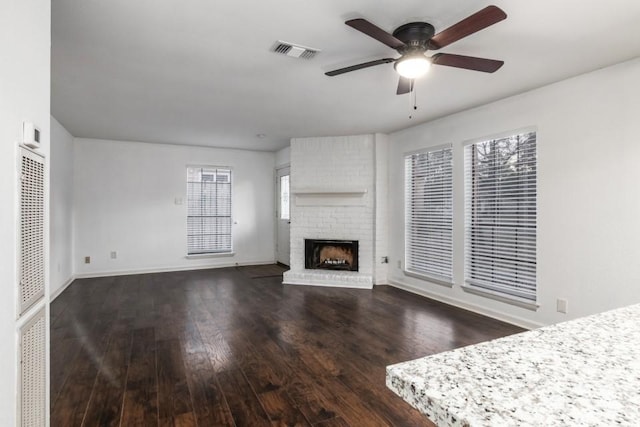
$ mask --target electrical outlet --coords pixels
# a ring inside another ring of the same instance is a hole
[[[566,314],[568,309],[568,301],[565,299],[557,299],[557,312],[564,313]]]
[[[84,259],[84,263],[86,264],[90,264],[91,260],[91,257],[89,256],[85,256]]]
[[[402,264],[401,260],[397,260],[397,268],[400,269],[402,268]]]
[[[110,254],[110,258],[113,259],[117,259],[117,251],[111,251]]]

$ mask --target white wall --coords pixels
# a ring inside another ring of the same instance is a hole
[[[389,249],[389,208],[388,204],[389,196],[389,176],[388,172],[389,166],[389,139],[388,135],[382,134],[375,134],[375,213],[374,218],[375,224],[374,251],[375,249],[374,264],[374,284],[379,285],[388,284],[388,270],[389,264],[383,262],[382,257],[388,257]]]
[[[55,118],[51,117],[51,149],[50,162],[51,168],[50,220],[51,238],[50,242],[51,266],[50,294],[52,300],[60,293],[74,276],[73,256],[73,154],[74,138]]]
[[[454,273],[456,285],[451,289],[406,276],[394,264],[403,258],[403,191],[390,192],[391,280],[422,293],[433,295],[450,302],[530,326],[552,323],[594,313],[640,301],[640,121],[638,117],[640,110],[640,58],[617,65],[392,134],[390,148],[390,188],[403,189],[403,152],[445,143],[453,143],[455,156]],[[464,141],[529,126],[536,126],[538,139],[538,292],[539,310],[533,311],[466,293],[459,286],[463,280],[463,192],[462,145]],[[565,315],[556,312],[556,298],[568,298],[569,313]]]
[[[275,153],[275,162],[276,168],[279,168],[290,164],[290,160],[291,152],[290,146],[289,146],[280,150]]]
[[[242,264],[274,262],[274,188],[273,183],[274,153],[131,142],[93,140],[76,138],[74,144],[75,264],[77,276],[144,271],[156,271],[186,269]],[[186,259],[186,169],[187,165],[229,166],[233,171],[233,218],[237,223],[233,228],[233,257]],[[118,251],[117,259],[110,259],[110,251]],[[91,264],[84,264],[84,256],[91,256]],[[175,198],[183,198],[183,205],[175,204]]]
[[[42,0],[3,2],[0,18],[0,243],[0,331],[1,346],[0,358],[0,426],[13,426],[17,424],[16,414],[17,402],[17,328],[24,322],[24,318],[16,322],[17,286],[17,239],[18,143],[21,139],[23,120],[32,121],[40,127],[42,146],[41,153],[48,155],[49,149],[50,82],[50,2]],[[43,307],[48,308],[47,297],[30,310],[26,317]],[[48,277],[44,284],[48,289]]]

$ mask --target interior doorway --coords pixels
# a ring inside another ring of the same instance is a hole
[[[277,228],[276,257],[277,262],[290,266],[290,203],[291,199],[290,192],[290,166],[277,169],[276,174],[278,199],[276,204]]]

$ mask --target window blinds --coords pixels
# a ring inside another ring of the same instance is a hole
[[[231,252],[232,248],[231,187],[231,170],[220,168],[210,168],[188,167],[187,190],[188,209],[187,218],[187,234],[188,254],[192,255],[197,254],[220,253]]]
[[[471,144],[465,148],[465,208],[466,212],[465,225],[465,279],[468,284],[504,295],[532,301],[536,301],[536,246],[537,174],[536,135],[534,131],[508,137]]]
[[[452,160],[452,149],[448,147],[435,150],[407,155],[405,159],[405,225],[405,256],[406,270],[450,283],[452,282],[452,226],[453,219]]]

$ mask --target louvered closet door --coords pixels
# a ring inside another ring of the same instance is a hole
[[[25,427],[40,427],[45,425],[46,416],[46,330],[45,309],[43,308],[20,328],[20,426]]]
[[[37,301],[44,296],[44,254],[44,158],[22,147],[21,164],[20,217],[20,267],[19,300],[20,315]]]

